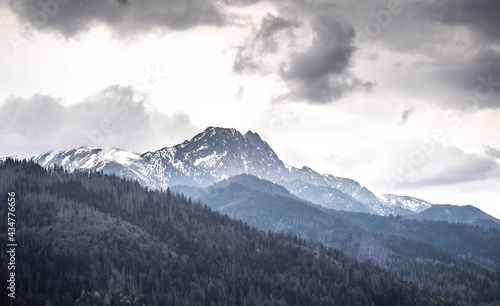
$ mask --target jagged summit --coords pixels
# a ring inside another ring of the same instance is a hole
[[[302,196],[307,200],[330,208],[372,212],[384,215],[393,212],[393,206],[379,199],[370,191],[354,180],[330,175],[322,175],[308,167],[297,168],[285,165],[267,142],[262,139],[258,133],[247,131],[244,135],[236,129],[210,126],[190,139],[176,145],[145,153],[141,155],[117,149],[84,148],[48,153],[35,157],[34,160],[44,166],[59,164],[71,170],[98,170],[136,180],[149,187],[157,189],[175,185],[198,186],[207,186],[233,176],[241,174],[249,174],[287,187],[293,194]]]
[[[247,139],[256,145],[262,145],[269,146],[268,143],[263,140],[258,133],[250,131],[247,131],[244,136]]]
[[[215,149],[218,151],[232,145],[234,142],[246,143],[258,149],[263,149],[272,151],[271,147],[266,142],[262,140],[258,133],[256,133],[249,131],[244,135],[234,128],[227,128],[210,126],[190,139],[171,147],[165,147],[156,151],[148,152],[144,153],[143,156],[150,156],[161,151],[183,150],[187,151],[191,148],[195,146],[197,151],[210,150]]]
[[[213,127],[212,126],[207,128],[202,132],[196,135],[192,138],[190,142],[195,142],[201,139],[209,139],[214,137],[219,139],[224,138],[234,139],[237,138],[242,138],[243,136],[239,131],[233,128]]]
[[[268,144],[262,140],[257,133],[249,132],[244,135],[232,128],[210,127],[195,136],[190,140],[176,146],[164,148],[154,152],[149,152],[143,155],[152,171],[157,172],[160,176],[167,168],[169,173],[175,172],[179,180],[172,177],[162,178],[162,183],[194,185],[192,184],[207,185],[237,174],[246,173],[277,180],[281,177],[281,173],[287,172],[286,168],[283,163]]]

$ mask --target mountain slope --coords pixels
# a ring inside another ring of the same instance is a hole
[[[500,268],[500,231],[487,231],[464,224],[450,224],[425,220],[416,220],[400,217],[385,217],[362,213],[347,212],[327,209],[291,196],[286,190],[271,182],[247,175],[239,175],[215,184],[206,188],[195,188],[175,186],[171,190],[182,192],[217,210],[238,218],[262,229],[278,231],[287,229],[294,233],[300,234],[307,239],[313,238],[333,247],[344,249],[346,241],[340,242],[342,238],[341,232],[361,233],[372,237],[374,241],[382,241],[386,238],[396,236],[422,243],[427,244],[463,258],[467,257],[490,268]],[[386,257],[381,256],[377,260],[375,256],[366,258],[385,264]],[[354,256],[366,256],[360,253],[350,253]]]
[[[484,226],[487,227],[500,228],[500,220],[497,219],[487,214],[475,207],[470,205],[462,206],[458,206],[446,204],[447,205],[435,205],[415,215],[410,216],[409,218],[418,219],[422,219],[438,221],[444,221],[457,223],[461,223]]]
[[[303,199],[330,209],[343,210],[356,212],[375,213],[375,212],[367,206],[361,203],[352,197],[338,189],[325,186],[318,186],[304,182],[301,180],[297,179],[292,181],[285,181],[279,182],[285,187],[294,191],[294,194]]]
[[[378,235],[387,235],[393,237],[402,237],[413,241],[427,244],[451,254],[455,254],[459,258],[468,260],[489,269],[500,269],[500,231],[494,230],[489,230],[461,223],[454,223],[438,222],[424,219],[420,220],[410,219],[409,216],[401,217],[385,217],[368,214],[364,214],[341,211],[326,211],[338,217],[350,222],[365,231]],[[407,248],[403,250],[407,256],[413,256],[412,252],[419,251],[412,248]]]
[[[277,232],[282,231],[295,233],[306,239],[320,240],[321,235],[327,236],[344,229],[351,228],[351,224],[326,213],[319,209],[290,194],[286,189],[269,181],[265,181],[249,175],[238,175],[205,188],[190,189],[180,186],[171,187],[173,191],[181,191],[209,206],[236,219],[240,219],[260,229]]]
[[[84,171],[103,171],[104,173],[113,174],[133,180],[137,180],[147,186],[154,184],[154,180],[149,173],[144,171],[144,162],[142,157],[138,154],[115,148],[101,148],[84,147],[80,148],[62,151],[57,151],[39,155],[32,159],[44,167],[52,167],[56,165],[62,166],[69,171],[81,170]]]
[[[438,304],[441,300],[424,291],[393,276],[369,263],[361,262],[338,251],[283,234],[265,233],[193,202],[180,195],[148,190],[135,183],[99,173],[69,173],[60,167],[47,170],[32,162],[8,160],[0,163],[0,193],[5,195],[7,191],[16,191],[17,204],[16,237],[24,243],[18,248],[17,294],[16,305],[110,305],[128,304],[135,305],[176,305],[181,303],[192,305],[221,305],[225,303],[233,305],[344,305],[357,303],[371,305],[424,304],[429,305]],[[9,305],[6,286],[0,288],[2,305]],[[7,271],[6,251],[1,253],[0,269]],[[6,216],[6,205],[1,205],[0,213]],[[0,226],[1,233],[7,233],[4,221]]]
[[[449,299],[455,299],[461,286],[471,283],[476,283],[482,278],[484,269],[498,270],[500,266],[500,231],[486,231],[463,224],[449,224],[441,222],[408,220],[400,217],[385,217],[368,214],[336,211],[293,198],[273,183],[246,175],[239,175],[205,188],[174,186],[173,190],[182,191],[215,209],[264,230],[289,232],[307,239],[311,239],[342,250],[348,254],[359,258],[372,260],[376,264],[402,276],[406,279]],[[476,292],[483,290],[477,286]],[[496,272],[489,277],[496,277]]]

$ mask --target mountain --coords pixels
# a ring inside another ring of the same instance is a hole
[[[366,188],[361,186],[359,183],[351,179],[333,176],[329,174],[325,175],[322,175],[308,167],[297,168],[289,166],[289,175],[283,178],[279,183],[283,185],[287,185],[294,194],[298,195],[302,193],[303,186],[300,184],[309,184],[314,186],[332,188],[337,190],[351,197],[354,201],[344,201],[344,207],[353,207],[354,211],[359,210],[365,210],[375,212],[382,215],[390,213],[385,206],[381,205],[382,204],[374,194]],[[304,199],[314,202],[314,197]],[[367,208],[359,208],[359,204],[365,205]],[[329,206],[325,202],[316,204]],[[294,182],[294,184],[287,184],[287,182]]]
[[[500,220],[497,219],[485,213],[480,209],[470,205],[462,206],[458,206],[446,204],[447,205],[433,205],[429,208],[415,215],[409,216],[409,218],[418,219],[422,219],[438,221],[444,221],[458,223],[462,223],[481,226],[489,228],[495,228],[500,229]]]
[[[125,177],[132,180],[137,180],[147,186],[155,185],[155,180],[145,170],[144,161],[142,157],[138,154],[115,148],[82,147],[82,148],[60,151],[42,154],[32,159],[43,167],[52,167],[59,165],[72,172],[76,170],[85,171],[102,171],[109,174],[113,173],[121,177]]]
[[[370,259],[377,265],[427,290],[453,301],[468,301],[469,295],[474,293],[480,301],[486,293],[495,296],[494,282],[490,283],[493,287],[482,287],[486,283],[482,279],[494,280],[498,276],[500,241],[499,231],[489,231],[467,225],[402,218],[400,211],[415,213],[410,209],[418,209],[417,200],[398,198],[391,203],[391,197],[380,198],[354,180],[321,174],[307,167],[297,168],[287,165],[280,160],[272,149],[256,134],[250,132],[243,135],[234,129],[211,128],[178,145],[143,154],[132,154],[133,158],[123,160],[113,157],[106,159],[108,148],[97,151],[88,150],[94,158],[86,157],[75,170],[101,165],[94,170],[116,174],[118,167],[130,179],[136,180],[154,190],[167,190],[169,186],[199,200],[214,209],[267,231],[282,231],[323,243],[360,259]],[[470,284],[475,284],[470,294],[459,291],[464,287],[470,288]],[[50,166],[50,158],[42,159],[46,166]],[[331,209],[353,210],[358,212],[343,212]],[[180,217],[190,219],[189,215],[182,213]],[[117,197],[120,193],[111,193],[106,195]],[[61,161],[68,161],[72,158],[63,157]],[[390,216],[386,217],[373,215],[373,213]],[[90,159],[93,163],[85,162]]]
[[[265,141],[256,133],[249,131],[244,135],[234,129],[210,127],[192,138],[172,147],[166,147],[159,150],[138,154],[114,148],[82,148],[43,154],[32,159],[45,167],[61,165],[70,170],[97,170],[135,180],[148,187],[158,189],[176,185],[204,187],[229,177],[244,173],[253,175],[285,186],[295,195],[320,205],[330,208],[387,215],[399,212],[398,207],[377,197],[369,190],[352,179],[337,177],[329,174],[323,175],[307,167],[297,168],[285,164]]]
[[[180,192],[214,209],[264,230],[292,232],[306,239],[318,240],[329,246],[341,249],[353,256],[372,260],[381,265],[386,265],[390,256],[409,256],[408,249],[401,251],[400,246],[388,246],[389,242],[397,237],[410,240],[421,249],[430,249],[435,248],[462,258],[466,257],[489,268],[500,268],[500,232],[496,231],[490,233],[481,228],[476,228],[466,224],[450,224],[423,219],[418,220],[405,216],[387,217],[364,213],[347,212],[329,209],[303,200],[291,194],[284,188],[271,182],[260,179],[254,176],[243,174],[222,181],[205,188],[182,186],[174,186],[170,189],[176,192]],[[416,256],[422,250],[414,249],[411,256]],[[436,250],[431,252],[440,253]]]
[[[322,236],[330,236],[339,231],[351,228],[351,224],[323,211],[319,207],[306,202],[290,193],[282,186],[263,180],[251,175],[241,174],[214,184],[205,188],[194,187],[173,186],[172,191],[181,192],[188,196],[200,201],[213,209],[237,219],[241,219],[251,225],[266,231],[294,233],[305,239],[321,240]]]
[[[386,217],[363,213],[344,212],[325,208],[295,197],[284,188],[271,182],[260,179],[254,176],[243,174],[219,182],[207,187],[172,186],[172,191],[181,192],[220,212],[241,220],[262,230],[277,232],[282,231],[308,239],[322,242],[325,246],[333,247],[357,258],[372,261],[377,265],[447,299],[456,299],[460,287],[472,283],[479,283],[485,269],[495,271],[500,268],[500,231],[489,231],[464,224],[453,224],[423,220],[412,220],[398,216]],[[495,278],[496,273],[489,276]],[[483,289],[476,288],[477,292]]]
[[[16,296],[15,305],[355,305],[443,305],[444,299],[419,288],[368,262],[364,262],[322,245],[281,233],[264,232],[193,202],[182,195],[146,189],[139,184],[97,172],[84,173],[78,172],[69,173],[61,167],[45,169],[31,161],[16,161],[8,159],[0,163],[0,194],[15,191],[16,207],[16,268],[15,272]],[[476,287],[473,283],[468,290],[472,302],[494,302],[499,300],[488,284],[475,298]],[[0,286],[0,305],[14,305],[7,295],[7,286]],[[8,252],[0,253],[0,269],[7,272]],[[0,226],[2,238],[7,238],[7,222],[1,222]],[[7,216],[8,205],[1,205],[0,214]],[[486,270],[484,274],[486,282],[490,282],[490,276]],[[498,285],[494,279],[491,284]]]
[[[307,167],[298,168],[285,164],[265,141],[256,133],[249,131],[243,135],[235,129],[216,127],[208,127],[204,131],[177,145],[142,154],[133,153],[114,148],[82,148],[43,154],[32,159],[45,167],[61,165],[70,171],[79,170],[103,171],[108,174],[114,174],[132,180],[138,180],[142,185],[155,189],[165,189],[170,186],[178,185],[200,187],[206,187],[227,178],[241,174],[249,174],[284,186],[294,195],[305,200],[331,209],[387,215],[408,215],[418,213],[430,207],[430,203],[420,199],[406,196],[394,195],[377,196],[354,180],[335,176],[330,174],[323,175]]]
[[[110,170],[117,170],[128,169],[141,160],[140,155],[114,148],[103,149],[99,148],[83,147],[82,148],[56,152],[47,153],[36,157],[35,161],[44,167],[51,166],[55,164],[63,166],[66,170],[73,171],[79,169],[85,169],[93,171]],[[109,169],[110,165],[116,165],[116,169]]]
[[[222,179],[243,173],[251,174],[275,181],[288,174],[288,170],[268,144],[261,139],[259,135],[249,131],[243,136],[238,130],[215,127],[210,127],[190,140],[172,147],[167,147],[154,152],[148,152],[142,155],[147,166],[148,172],[153,174],[158,180],[157,188],[170,186],[178,184],[200,186],[207,186]]]
[[[394,207],[400,211],[397,211],[404,215],[405,214],[419,213],[431,207],[432,204],[424,200],[412,197],[406,196],[388,194],[385,194],[378,197],[386,206],[390,206]]]
[[[280,185],[259,178],[253,175],[245,174],[240,174],[219,182],[211,186],[212,188],[216,186],[219,187],[225,187],[231,185],[241,185],[246,187],[256,192],[267,193],[302,200],[292,194],[284,187]]]
[[[371,209],[366,205],[363,204],[349,195],[336,188],[324,186],[319,186],[307,183],[299,179],[296,179],[291,181],[283,181],[279,183],[285,187],[294,192],[294,194],[303,199],[330,209],[343,210],[358,212],[375,213],[375,211]]]

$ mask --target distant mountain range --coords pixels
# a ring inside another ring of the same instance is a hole
[[[430,207],[430,203],[415,198],[391,195],[377,196],[354,180],[328,174],[322,175],[307,167],[298,168],[285,164],[276,154],[267,142],[263,141],[259,135],[250,131],[243,135],[235,129],[215,127],[210,127],[190,139],[174,146],[142,154],[138,154],[115,148],[95,148],[85,147],[63,151],[52,152],[33,157],[34,161],[46,167],[61,165],[69,170],[95,170],[118,175],[133,180],[137,180],[143,185],[156,189],[177,185],[205,187],[238,174],[250,174],[286,187],[293,194],[303,199],[332,209],[371,213],[382,215],[397,214],[412,214]]]
[[[413,253],[426,252],[439,253],[436,249],[443,249],[458,256],[474,257],[475,262],[495,262],[494,266],[500,264],[500,248],[494,254],[486,255],[492,246],[491,241],[484,241],[480,246],[469,243],[470,236],[462,234],[468,230],[468,226],[454,227],[444,222],[437,223],[426,219],[424,212],[433,209],[441,209],[442,205],[435,205],[421,213],[411,215],[411,219],[400,217],[383,217],[371,214],[339,211],[326,208],[306,201],[294,195],[281,186],[247,174],[241,174],[221,181],[208,187],[172,186],[171,190],[199,200],[213,209],[261,229],[277,232],[291,232],[304,238],[322,242],[326,245],[339,249],[353,256],[364,259],[370,259],[381,265],[385,264],[389,258],[398,258],[403,261],[409,252],[407,248],[400,249],[401,242],[394,246],[389,242],[401,239],[411,239],[413,245],[421,244]],[[478,220],[495,222],[493,217],[487,215],[476,208],[472,209],[479,211],[474,216],[468,212],[470,223],[478,223]],[[477,230],[477,235],[473,239],[478,242],[484,239],[483,230]],[[468,223],[462,221],[462,213],[456,212],[456,220],[449,220],[458,223]],[[467,213],[470,208],[451,206],[449,210],[457,209]],[[412,219],[422,219],[417,223]],[[486,228],[491,228],[485,222]]]
[[[446,204],[447,205],[434,205],[418,214],[413,215],[408,217],[414,219],[422,219],[438,221],[444,221],[458,223],[464,223],[489,228],[495,228],[500,229],[500,220],[497,219],[487,214],[475,207],[470,205],[462,206],[458,206]]]

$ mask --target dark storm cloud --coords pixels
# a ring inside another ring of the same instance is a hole
[[[475,109],[500,107],[500,68],[500,53],[496,47],[500,39],[500,1],[480,0],[442,0],[436,1],[418,0],[414,1],[404,0],[396,1],[399,9],[393,14],[389,14],[389,0],[374,0],[362,4],[354,2],[350,5],[345,4],[338,9],[344,11],[350,23],[354,25],[357,34],[355,44],[358,48],[375,47],[379,50],[388,50],[396,54],[407,54],[406,61],[401,63],[406,67],[412,67],[417,80],[414,88],[407,88],[409,94],[413,92],[418,95],[428,90],[433,91],[435,97],[445,93],[447,98],[436,99],[436,103],[446,107],[458,104],[457,108],[464,108],[463,105],[473,103]]]
[[[0,143],[9,145],[1,149],[0,156],[16,155],[22,152],[37,154],[56,149],[64,149],[83,146],[111,146],[142,151],[154,149],[163,141],[165,145],[170,145],[173,138],[180,136],[186,137],[195,132],[188,116],[181,114],[168,115],[150,110],[150,105],[146,95],[129,87],[111,86],[75,104],[65,105],[58,99],[45,95],[37,94],[30,97],[10,97],[0,105]]]
[[[421,69],[421,77],[426,83],[418,85],[443,90],[454,97],[437,102],[444,106],[455,105],[459,108],[467,108],[471,110],[482,108],[500,108],[500,52],[493,47],[500,41],[500,1],[480,0],[443,0],[441,1],[402,1],[402,10],[400,14],[392,16],[391,21],[381,32],[378,36],[370,37],[370,43],[376,44],[394,51],[410,54],[419,60],[414,61],[413,67]],[[366,20],[367,24],[370,20],[369,14],[365,12]],[[364,29],[362,21],[356,28]],[[380,9],[372,6],[371,10],[376,12]]]
[[[364,82],[359,79],[348,70],[352,66],[353,58],[356,48],[354,41],[356,33],[352,25],[348,23],[340,21],[335,17],[327,15],[318,15],[313,22],[313,28],[315,35],[311,46],[304,52],[295,56],[291,60],[290,65],[288,69],[281,69],[281,77],[290,84],[291,90],[289,95],[292,99],[305,101],[313,103],[329,103],[351,92],[361,90],[370,90],[374,85],[374,83]]]
[[[440,63],[435,65],[435,76],[437,80],[454,87],[461,96],[457,99],[456,103],[464,109],[474,110],[480,108],[496,108],[500,107],[500,53],[495,50],[487,48],[481,49],[480,48],[463,60],[458,59],[454,60],[441,59]]]
[[[424,2],[416,3],[419,8],[422,15],[433,21],[448,25],[461,25],[470,26],[474,28],[479,32],[487,36],[496,40],[500,40],[500,11],[500,1],[490,0],[439,0],[441,1]]]
[[[292,37],[293,33],[289,31],[300,26],[299,22],[292,20],[288,20],[281,17],[268,14],[262,19],[260,27],[253,35],[251,35],[243,45],[239,47],[233,66],[233,71],[238,73],[247,72],[259,72],[266,73],[267,69],[262,64],[262,59],[266,54],[275,53],[278,51],[278,34],[285,32],[288,37]]]
[[[87,30],[95,24],[103,24],[108,26],[120,35],[128,35],[150,30],[163,28],[177,30],[182,30],[202,25],[223,25],[224,18],[212,1],[200,0],[179,1],[175,0],[88,0],[44,0],[40,1],[22,0],[10,0],[11,10],[20,18],[28,21],[41,30],[47,29],[56,31],[67,37],[72,37]]]
[[[414,109],[413,107],[404,110],[401,116],[400,125],[403,125],[407,123],[409,118],[414,111]]]
[[[322,1],[310,1],[306,2],[298,0],[286,1],[274,0],[280,12],[280,18],[269,15],[263,20],[259,30],[251,36],[239,49],[233,65],[234,71],[240,73],[273,73],[280,76],[290,90],[285,94],[275,97],[274,101],[292,100],[315,104],[331,103],[355,91],[369,91],[375,86],[375,82],[364,82],[351,71],[354,61],[354,55],[357,49],[355,38],[357,34],[354,27],[345,15],[350,3]],[[295,33],[303,33],[302,29],[311,27],[314,36],[311,44],[306,47],[300,46],[293,41]],[[273,62],[275,66],[271,67],[267,64],[265,54],[276,53],[283,56]],[[293,46],[292,51],[280,48],[291,43]]]

